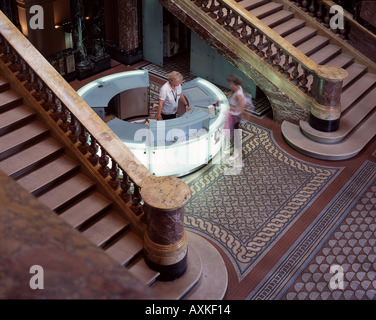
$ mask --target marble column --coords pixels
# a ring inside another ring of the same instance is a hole
[[[73,28],[72,32],[73,44],[75,51],[75,57],[76,63],[78,68],[83,68],[87,67],[90,63],[88,59],[88,55],[86,45],[87,47],[86,40],[85,20],[84,13],[84,5],[83,0],[70,0],[71,12],[72,22]]]
[[[118,14],[119,36],[119,47],[120,49],[128,51],[137,49],[139,45],[138,24],[138,15],[137,0],[118,0]]]
[[[312,127],[320,131],[329,132],[335,131],[339,128],[341,113],[341,102],[342,85],[343,81],[348,75],[347,71],[341,68],[329,66],[323,66],[319,65],[316,71],[312,85],[311,92],[314,99],[311,108],[310,120],[309,122]]]
[[[41,1],[33,0],[17,0],[18,14],[22,32],[36,48],[40,51],[42,55],[47,56],[65,49],[65,40],[63,30],[55,28],[53,0],[45,0]],[[30,22],[34,19],[38,22],[38,27],[32,26]],[[33,6],[38,6],[42,7],[42,11],[33,12],[32,8],[40,8]],[[35,19],[35,17],[42,17],[39,19]]]
[[[190,196],[190,191],[188,185],[181,180],[173,177],[151,177],[145,179],[142,184],[141,191],[141,196],[144,201],[144,209],[148,226],[144,238],[144,248],[145,260],[149,267],[156,271],[160,272],[159,280],[166,281],[177,279],[185,273],[187,266],[187,257],[188,251],[186,234],[184,228],[184,205]]]

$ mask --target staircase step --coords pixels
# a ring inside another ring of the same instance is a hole
[[[135,234],[130,231],[120,237],[117,241],[113,243],[105,250],[111,257],[122,265],[126,265],[137,255],[142,251],[143,247],[143,240]]]
[[[237,1],[239,5],[243,7],[247,10],[249,10],[254,9],[271,1],[272,0],[244,0],[242,1]]]
[[[107,199],[103,197],[100,193],[94,191],[76,203],[71,205],[71,206],[60,213],[60,217],[66,221],[73,227],[77,229],[81,229],[84,225],[89,223],[93,221],[97,217],[109,209],[112,203]]]
[[[29,108],[24,105],[20,105],[18,106],[13,108],[2,113],[1,112],[0,121],[0,136],[4,135],[6,133],[12,131],[10,130],[14,130],[31,119],[35,116],[35,113]]]
[[[310,59],[317,63],[317,64],[322,65],[326,64],[329,60],[341,53],[342,49],[340,46],[332,45],[333,44],[328,44],[328,45],[324,47],[312,55],[311,54]]]
[[[10,89],[3,92],[0,92],[0,112],[7,110],[12,107],[22,103],[23,100],[21,96],[13,90]]]
[[[279,34],[280,36],[285,37],[291,33],[305,26],[305,21],[300,19],[294,18],[293,18],[289,20],[272,28],[275,32]]]
[[[317,35],[297,46],[297,49],[301,51],[305,55],[309,56],[316,52],[325,46],[329,43],[329,38],[318,35]]]
[[[39,194],[57,182],[62,180],[69,175],[79,167],[78,163],[77,163],[67,156],[63,155],[39,168],[18,179],[18,183],[20,183],[26,190],[35,195]]]
[[[40,138],[48,134],[49,130],[47,127],[38,121],[34,121],[27,124],[22,127],[15,130],[0,137],[0,159],[3,159],[23,149],[28,145],[36,141]]]
[[[9,90],[10,88],[10,84],[8,80],[2,77],[0,77],[0,92],[2,92],[6,90]]]
[[[267,25],[271,28],[272,28],[288,20],[293,18],[294,14],[295,13],[285,10],[281,10],[279,11],[274,13],[266,17],[261,19],[261,21]]]
[[[342,113],[345,111],[357,100],[367,91],[373,86],[376,84],[376,74],[370,73],[366,73],[359,79],[354,83],[347,87],[344,91],[341,96],[341,101]]]
[[[129,266],[128,271],[146,285],[150,285],[156,280],[159,275],[159,273],[149,268],[146,263],[142,256],[140,256],[140,257],[136,259],[133,264]]]
[[[287,41],[291,44],[295,46],[297,46],[310,39],[316,35],[317,31],[318,30],[308,27],[303,27],[298,30],[290,34],[284,38]]]
[[[49,208],[54,211],[59,211],[64,207],[69,205],[75,201],[81,196],[88,193],[90,191],[95,187],[95,183],[84,175],[79,173],[52,188],[38,197],[39,200],[45,204]]]
[[[326,65],[335,66],[343,68],[345,68],[351,64],[353,62],[354,58],[355,57],[342,53],[341,54],[335,57],[326,63]]]
[[[106,244],[113,239],[128,227],[129,223],[127,220],[115,212],[111,210],[103,216],[101,217],[83,231],[82,234],[95,244],[100,247],[104,246]]]
[[[270,2],[253,9],[249,10],[250,13],[255,16],[259,19],[261,19],[276,12],[281,10],[283,7],[283,5],[279,3],[271,2]]]
[[[16,154],[15,154],[0,162],[0,169],[4,171],[8,175],[13,178],[16,178],[25,173],[37,167],[42,163],[47,161],[58,154],[62,153],[64,149],[62,145],[51,138],[48,138],[42,141],[41,141],[35,145],[29,147]]]
[[[351,85],[354,81],[367,72],[367,66],[357,63],[354,63],[347,67],[346,70],[348,73],[348,77],[344,79],[342,88],[343,92],[347,86]]]
[[[330,144],[319,143],[311,140],[302,133],[299,126],[286,121],[283,122],[281,127],[284,138],[291,147],[304,154],[315,158],[327,160],[342,160],[351,158],[358,154],[375,135],[376,112],[374,111],[365,121],[348,135],[345,139],[338,143]]]
[[[367,115],[371,113],[374,108],[376,108],[376,88],[375,88],[364,97],[352,108],[341,117],[340,121],[340,125],[338,130],[334,132],[329,132],[329,133],[316,130],[310,126],[308,122],[304,121],[300,121],[300,127],[304,135],[308,137],[309,139],[319,143],[323,143],[330,144],[338,143],[346,138],[367,116]],[[376,132],[376,129],[373,130]]]

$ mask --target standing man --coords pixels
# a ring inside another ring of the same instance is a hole
[[[190,110],[190,108],[187,99],[183,96],[181,85],[183,77],[179,72],[173,71],[168,75],[168,81],[161,87],[159,97],[159,102],[157,114],[157,120],[165,120],[172,119],[177,117],[178,103],[180,99],[181,99],[185,106],[186,111]]]

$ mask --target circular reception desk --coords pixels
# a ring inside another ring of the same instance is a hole
[[[117,118],[106,123],[113,131],[146,167],[156,176],[182,176],[191,172],[208,163],[221,149],[222,138],[221,131],[223,127],[226,113],[229,109],[229,104],[227,98],[219,88],[204,79],[197,78],[182,85],[182,90],[191,108],[188,112],[181,111],[179,117],[175,119],[158,121],[151,119],[144,124],[132,123],[122,119],[148,114],[149,104],[149,89],[150,85],[148,71],[139,70],[119,73],[101,78],[88,84],[80,89],[78,93],[104,121],[105,110],[114,97],[118,97],[117,110]],[[179,110],[184,110],[180,105]]]

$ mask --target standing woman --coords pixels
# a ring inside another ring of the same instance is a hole
[[[177,117],[178,103],[181,98],[184,104],[187,112],[190,108],[187,99],[183,96],[181,85],[183,77],[179,72],[173,71],[168,75],[168,81],[161,87],[159,97],[159,103],[157,113],[157,120],[165,120],[172,119]]]
[[[246,102],[246,98],[243,91],[242,84],[242,80],[238,77],[232,74],[228,75],[226,79],[229,86],[232,90],[228,98],[229,103],[230,105],[230,109],[227,115],[224,129],[230,129],[230,136],[227,137],[227,147],[224,153],[229,153],[229,145],[230,145],[229,141],[234,135],[234,130],[239,129],[239,125],[245,106]],[[234,157],[230,158],[236,159],[239,155],[238,150],[235,150]]]

